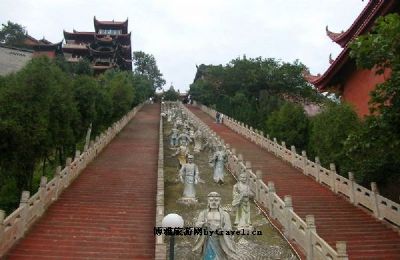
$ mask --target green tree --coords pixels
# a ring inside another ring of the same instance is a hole
[[[147,54],[141,51],[138,51],[133,53],[134,72],[138,74],[146,76],[151,82],[154,90],[159,89],[164,85],[165,85],[166,81],[163,79],[163,75],[160,71],[157,65],[155,57],[151,54]]]
[[[179,100],[179,93],[176,91],[175,90],[173,86],[171,85],[169,89],[169,90],[164,93],[164,100],[169,101],[175,101]]]
[[[123,72],[110,70],[103,74],[104,85],[111,99],[112,105],[112,121],[116,121],[131,109],[133,105],[134,99],[135,90],[133,84],[132,75],[127,72]]]
[[[0,31],[0,43],[10,46],[19,47],[23,47],[25,38],[26,38],[27,32],[23,26],[19,24],[8,21],[7,24],[2,24],[2,28]]]
[[[0,119],[1,117],[0,126],[0,154],[2,154],[0,161],[0,167],[4,170],[8,171],[16,176],[17,186],[19,190],[25,189],[32,190],[32,179],[35,165],[48,150],[47,142],[48,134],[48,129],[52,99],[51,95],[54,84],[54,74],[57,67],[53,66],[49,59],[45,57],[41,57],[32,60],[14,77],[10,81],[7,87],[3,89],[0,94]]]
[[[351,162],[347,156],[344,147],[346,141],[349,135],[354,133],[359,128],[360,124],[357,114],[354,112],[353,108],[346,104],[336,104],[332,103],[326,107],[321,113],[314,117],[311,121],[309,147],[312,156],[319,156],[322,164],[327,166],[332,162],[336,164],[341,172],[345,174],[352,169]]]
[[[277,111],[271,113],[266,122],[266,131],[271,137],[275,137],[281,141],[285,141],[287,146],[295,145],[295,147],[301,150],[306,150],[306,146],[308,142],[308,118],[305,113],[303,108],[297,105],[287,102]]]
[[[132,73],[132,82],[135,89],[135,92],[133,104],[135,106],[143,102],[149,98],[149,97],[154,96],[155,91],[153,88],[152,83],[146,76],[136,73]]]
[[[373,180],[385,188],[380,191],[390,197],[398,200],[400,193],[398,189],[400,182],[399,174],[400,168],[400,90],[400,14],[388,14],[390,15],[378,18],[371,32],[357,38],[351,45],[351,50],[350,54],[356,61],[358,67],[365,69],[375,69],[377,74],[385,74],[387,79],[384,83],[377,85],[375,89],[371,92],[370,107],[372,114],[366,117],[362,128],[356,133],[351,135],[346,145],[348,156],[354,160],[355,173],[359,180],[366,184]]]

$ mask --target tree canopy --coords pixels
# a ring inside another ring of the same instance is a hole
[[[8,21],[7,24],[2,24],[2,28],[0,31],[0,43],[4,44],[5,45],[16,47],[23,47],[25,38],[26,38],[27,32],[23,26],[19,24]]]
[[[155,57],[151,54],[148,54],[142,51],[138,51],[133,53],[134,73],[137,74],[141,75],[149,79],[154,90],[159,89],[164,85],[165,85],[166,81],[163,79],[163,75],[160,71],[157,65]]]
[[[400,184],[400,179],[398,175],[400,168],[400,80],[400,14],[390,14],[386,16],[378,18],[371,32],[357,38],[351,45],[351,50],[350,54],[356,61],[358,68],[375,70],[377,74],[381,74],[385,73],[387,80],[381,84],[378,84],[375,89],[371,92],[370,107],[372,114],[366,117],[362,128],[356,133],[350,136],[346,144],[348,156],[354,160],[357,171],[357,177],[364,182],[375,181],[388,187],[383,192],[387,191],[392,186]],[[397,199],[400,194],[397,187],[396,195]]]

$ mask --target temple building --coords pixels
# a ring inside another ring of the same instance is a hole
[[[122,22],[112,21],[99,21],[94,16],[94,32],[82,32],[74,30],[71,32],[64,31],[65,44],[62,48],[66,60],[70,62],[77,62],[85,58],[90,62],[93,69],[96,74],[101,73],[108,69],[115,68],[123,70],[132,70],[131,32],[128,33],[128,19]]]
[[[353,39],[361,35],[368,33],[372,28],[377,18],[392,13],[399,13],[400,6],[398,0],[370,0],[351,26],[345,31],[338,33],[331,32],[326,26],[326,32],[332,41],[338,44],[343,48],[341,52],[335,60],[330,59],[330,67],[321,75],[312,75],[307,72],[304,75],[307,81],[314,85],[319,91],[336,93],[341,96],[343,101],[347,102],[353,105],[358,115],[361,117],[369,114],[368,103],[370,99],[370,92],[379,84],[385,81],[389,76],[391,72],[387,71],[382,75],[376,75],[374,70],[357,69],[355,60],[349,57],[350,50],[349,46]]]
[[[0,75],[7,75],[18,71],[24,67],[32,58],[37,57],[43,55],[53,58],[58,55],[62,55],[62,42],[52,43],[45,39],[38,40],[31,36],[26,34],[25,38],[21,44],[20,43],[18,47],[14,46],[7,46],[3,44],[0,44]]]

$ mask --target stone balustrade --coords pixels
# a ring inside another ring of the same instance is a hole
[[[231,129],[247,138],[282,159],[288,162],[293,166],[301,170],[306,175],[310,175],[318,182],[330,188],[333,192],[343,194],[353,205],[360,205],[372,212],[377,219],[385,219],[394,224],[400,227],[400,204],[392,201],[384,197],[379,194],[375,183],[371,183],[371,190],[368,189],[356,183],[354,179],[354,176],[351,172],[347,178],[337,174],[334,164],[330,164],[330,170],[321,166],[317,156],[314,162],[308,159],[305,150],[299,155],[293,145],[289,150],[284,143],[279,144],[275,138],[271,140],[270,136],[264,137],[263,131],[254,130],[232,118],[224,116],[224,124]],[[215,119],[216,111],[201,104],[201,109]]]
[[[46,176],[41,178],[40,186],[37,192],[31,196],[29,191],[23,191],[21,197],[19,207],[13,212],[9,216],[5,217],[5,212],[0,209],[0,258],[19,240],[32,225],[35,221],[39,219],[46,210],[74,180],[82,171],[108,144],[124,127],[135,115],[139,111],[142,106],[142,104],[134,108],[100,135],[96,137],[95,141],[90,143],[84,152],[76,151],[74,159],[67,158],[66,165],[63,169],[57,166],[53,179],[48,182]]]
[[[164,196],[164,155],[163,132],[163,118],[161,115],[160,119],[159,136],[159,142],[158,165],[158,173],[157,184],[156,207],[156,227],[162,227],[162,221],[165,213]],[[164,241],[164,236],[163,234],[160,236],[155,236],[155,260],[162,260],[166,259],[166,245]],[[161,112],[163,112],[164,106],[161,107]]]
[[[228,144],[224,144],[228,157],[226,167],[236,179],[242,171],[246,171],[249,177],[249,185],[255,196],[254,200],[261,210],[267,209],[270,217],[278,221],[283,227],[284,236],[290,241],[294,241],[302,248],[306,254],[307,259],[312,260],[326,259],[347,260],[346,245],[345,241],[337,241],[335,250],[317,234],[314,218],[312,215],[308,215],[305,222],[296,214],[293,209],[291,196],[286,196],[282,199],[276,194],[274,182],[269,182],[267,186],[262,179],[262,172],[258,171],[254,173],[251,167],[251,162],[244,162],[242,154],[237,155],[235,149]],[[304,165],[304,156],[296,155],[292,153],[288,153],[286,148],[277,144],[276,139],[273,143],[272,141],[263,137],[262,132],[253,130],[230,118],[224,116],[224,124],[236,132],[241,134],[258,144],[277,154],[277,156],[284,158],[292,158],[296,166]],[[188,109],[181,104],[181,107],[189,117],[201,127],[206,130],[209,137],[216,134],[203,122],[198,118]],[[202,105],[202,110],[215,118],[216,111]],[[218,141],[223,143],[223,139]]]

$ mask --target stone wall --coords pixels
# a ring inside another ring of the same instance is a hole
[[[1,46],[0,47],[0,75],[6,75],[19,70],[26,65],[26,64],[32,57],[33,52],[18,49]]]

